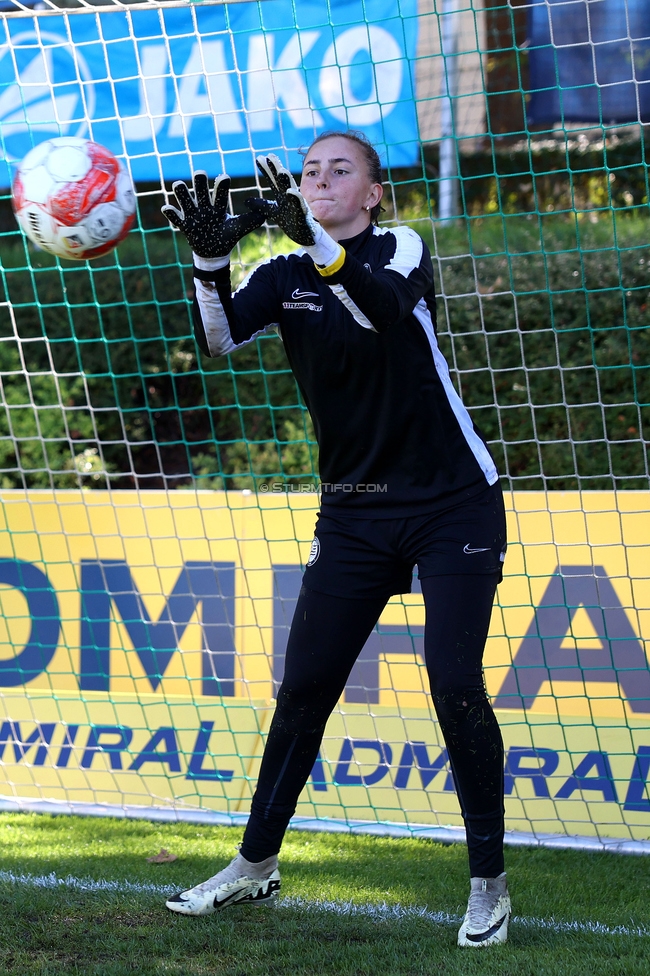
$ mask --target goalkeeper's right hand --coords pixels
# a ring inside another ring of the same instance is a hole
[[[230,177],[222,174],[216,178],[212,192],[210,191],[207,174],[201,170],[194,174],[194,194],[183,180],[174,182],[171,188],[181,209],[167,204],[160,209],[170,223],[184,234],[195,255],[204,258],[226,257],[244,236],[264,223],[265,214],[249,212],[233,217],[227,211],[228,198],[230,187]]]

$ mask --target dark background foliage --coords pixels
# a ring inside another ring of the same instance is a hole
[[[650,419],[650,263],[647,171],[644,143],[614,142],[609,145],[528,145],[461,157],[461,186],[465,217],[445,224],[431,220],[437,186],[437,159],[427,148],[420,173],[393,173],[385,220],[406,220],[425,237],[434,254],[441,344],[466,403],[491,444],[506,483],[513,488],[648,488],[647,426]],[[59,262],[27,247],[17,230],[6,199],[0,208],[4,305],[0,306],[0,376],[4,409],[0,417],[0,484],[4,487],[106,487],[108,478],[113,487],[253,487],[266,480],[312,481],[318,468],[313,433],[278,338],[266,336],[230,357],[210,361],[199,353],[192,338],[189,311],[191,289],[190,256],[181,238],[163,225],[160,188],[139,187],[139,226],[115,253],[90,265]],[[237,275],[288,243],[264,232],[245,239]]]

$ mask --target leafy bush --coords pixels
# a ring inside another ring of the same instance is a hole
[[[277,337],[263,337],[231,357],[209,360],[199,355],[192,336],[189,301],[191,292],[190,256],[181,239],[164,228],[131,234],[115,254],[79,267],[26,249],[16,234],[4,235],[2,258],[7,304],[0,307],[0,372],[5,410],[0,426],[0,483],[5,487],[67,487],[80,484],[92,487],[253,487],[264,480],[311,481],[318,465],[313,430]],[[436,272],[440,340],[466,404],[490,441],[504,476],[517,488],[647,488],[647,456],[643,432],[650,418],[650,260],[647,217],[623,216],[605,208],[597,215],[492,214],[443,226],[429,221],[425,200],[413,193],[400,212],[431,244]],[[240,276],[265,255],[287,249],[287,240],[259,232],[242,242]]]
[[[448,330],[442,340],[446,352],[458,372],[464,401],[492,444],[502,470],[517,488],[639,488],[648,486],[647,425],[650,420],[650,256],[647,220],[617,220],[608,224],[524,221],[519,218],[499,218],[493,228],[477,228],[473,257],[440,258]]]

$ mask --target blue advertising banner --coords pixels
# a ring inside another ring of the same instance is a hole
[[[34,144],[61,134],[92,138],[129,160],[134,180],[144,181],[187,177],[196,167],[237,176],[253,174],[255,153],[279,151],[295,170],[300,166],[297,150],[325,128],[360,128],[379,146],[390,166],[411,165],[417,158],[417,124],[411,67],[417,45],[417,0],[402,0],[398,10],[392,0],[374,0],[370,6],[359,0],[265,0],[261,2],[154,10],[130,10],[44,18],[33,15],[0,21],[0,185],[9,185],[14,167]]]
[[[528,12],[529,62],[530,68],[530,99],[526,109],[529,124],[554,123],[560,121],[611,124],[650,120],[650,3],[646,0],[533,0]]]

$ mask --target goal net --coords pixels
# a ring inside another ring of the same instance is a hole
[[[207,361],[196,349],[190,323],[191,254],[159,212],[173,181],[200,169],[231,174],[234,211],[256,187],[255,153],[274,151],[299,173],[301,149],[322,129],[362,128],[381,151],[386,173],[383,223],[412,225],[431,246],[438,294],[439,338],[464,401],[490,443],[506,489],[510,543],[486,652],[485,677],[504,735],[508,840],[648,851],[650,842],[650,603],[647,428],[650,421],[650,271],[646,124],[650,116],[650,17],[642,0],[599,0],[565,5],[548,0],[269,0],[223,3],[26,3],[8,0],[0,17],[0,221],[3,300],[0,304],[0,759],[0,807],[245,823],[318,506],[318,455],[312,427],[278,338],[263,337],[230,357]],[[446,752],[427,692],[423,653],[423,604],[416,579],[412,593],[391,599],[351,675],[294,818],[295,826],[461,838],[463,828]],[[114,151],[133,175],[138,199],[138,224],[115,252],[91,262],[64,262],[26,242],[12,218],[9,187],[16,165],[33,146],[58,134],[91,138]],[[238,248],[235,277],[292,245],[272,228],[248,236]]]

